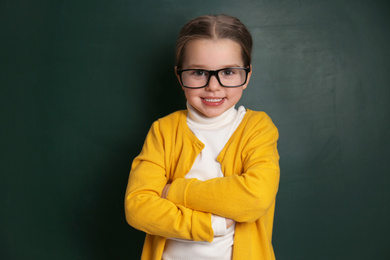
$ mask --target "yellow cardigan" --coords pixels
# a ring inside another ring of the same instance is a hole
[[[271,242],[276,195],[279,183],[279,157],[277,149],[278,130],[267,115],[263,112],[247,111],[242,121],[227,143],[217,159],[220,163],[225,177],[212,179],[205,181],[184,178],[191,168],[197,156],[204,146],[191,131],[186,122],[187,110],[180,110],[154,122],[147,136],[141,152],[134,160],[131,169],[125,197],[125,210],[127,222],[132,226],[147,233],[141,259],[161,259],[167,237],[186,239],[196,241],[212,241],[214,236],[211,224],[211,215],[214,214],[236,220],[233,254],[233,259],[245,260],[258,259],[270,260],[275,258]],[[161,198],[162,190],[168,182],[172,182],[166,199]]]

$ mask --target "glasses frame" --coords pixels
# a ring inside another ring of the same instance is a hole
[[[234,88],[242,86],[246,84],[248,77],[248,75],[251,70],[251,68],[249,67],[227,67],[229,68],[225,68],[217,70],[194,69],[186,69],[182,70],[178,69],[177,72],[177,73],[179,76],[181,85],[185,88],[193,89],[197,89],[204,88],[208,85],[211,77],[212,76],[214,75],[217,79],[219,83],[222,87],[230,88]],[[221,71],[225,70],[229,70],[230,69],[242,69],[246,72],[245,76],[245,80],[243,84],[235,86],[226,86],[222,84],[218,74]],[[209,73],[209,76],[207,81],[205,85],[200,87],[189,87],[184,85],[183,83],[182,76],[182,72],[188,71],[192,71],[190,70],[201,71],[205,71]]]

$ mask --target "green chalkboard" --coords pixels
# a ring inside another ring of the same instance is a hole
[[[248,27],[254,37],[253,77],[240,103],[250,109],[266,111],[280,130],[281,179],[276,208],[273,241],[277,260],[311,259],[390,259],[389,241],[390,221],[390,162],[390,112],[390,5],[388,1],[349,0],[313,1],[252,1],[176,1],[172,0],[150,1],[44,1],[8,0],[0,2],[0,117],[1,121],[0,134],[0,259],[95,259],[139,259],[145,235],[126,224],[124,213],[124,194],[132,159],[139,153],[148,129],[154,120],[176,110],[185,108],[185,100],[174,74],[174,45],[181,26],[190,19],[205,14],[225,13],[239,17]]]

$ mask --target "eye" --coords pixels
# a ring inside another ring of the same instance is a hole
[[[191,74],[194,76],[201,77],[199,76],[204,76],[208,73],[206,71],[202,70],[193,70]]]
[[[222,75],[227,76],[231,76],[235,74],[235,71],[232,69],[225,69],[221,71],[222,73]]]

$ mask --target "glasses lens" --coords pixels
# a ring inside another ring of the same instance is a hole
[[[194,69],[195,70],[189,70],[183,71],[181,76],[183,85],[189,88],[198,88],[202,87],[206,85],[209,77],[209,73],[207,71]]]
[[[245,68],[229,68],[218,71],[218,77],[221,84],[225,87],[237,87],[243,85],[246,81],[247,74]],[[209,81],[210,73],[206,70],[192,69],[194,70],[188,70],[182,71],[181,77],[182,83],[185,87],[192,88],[198,88],[205,87]]]
[[[246,74],[247,76],[245,69],[241,68],[227,68],[229,69],[220,70],[218,74],[221,84],[226,87],[233,87],[240,86],[244,84],[246,80]]]

